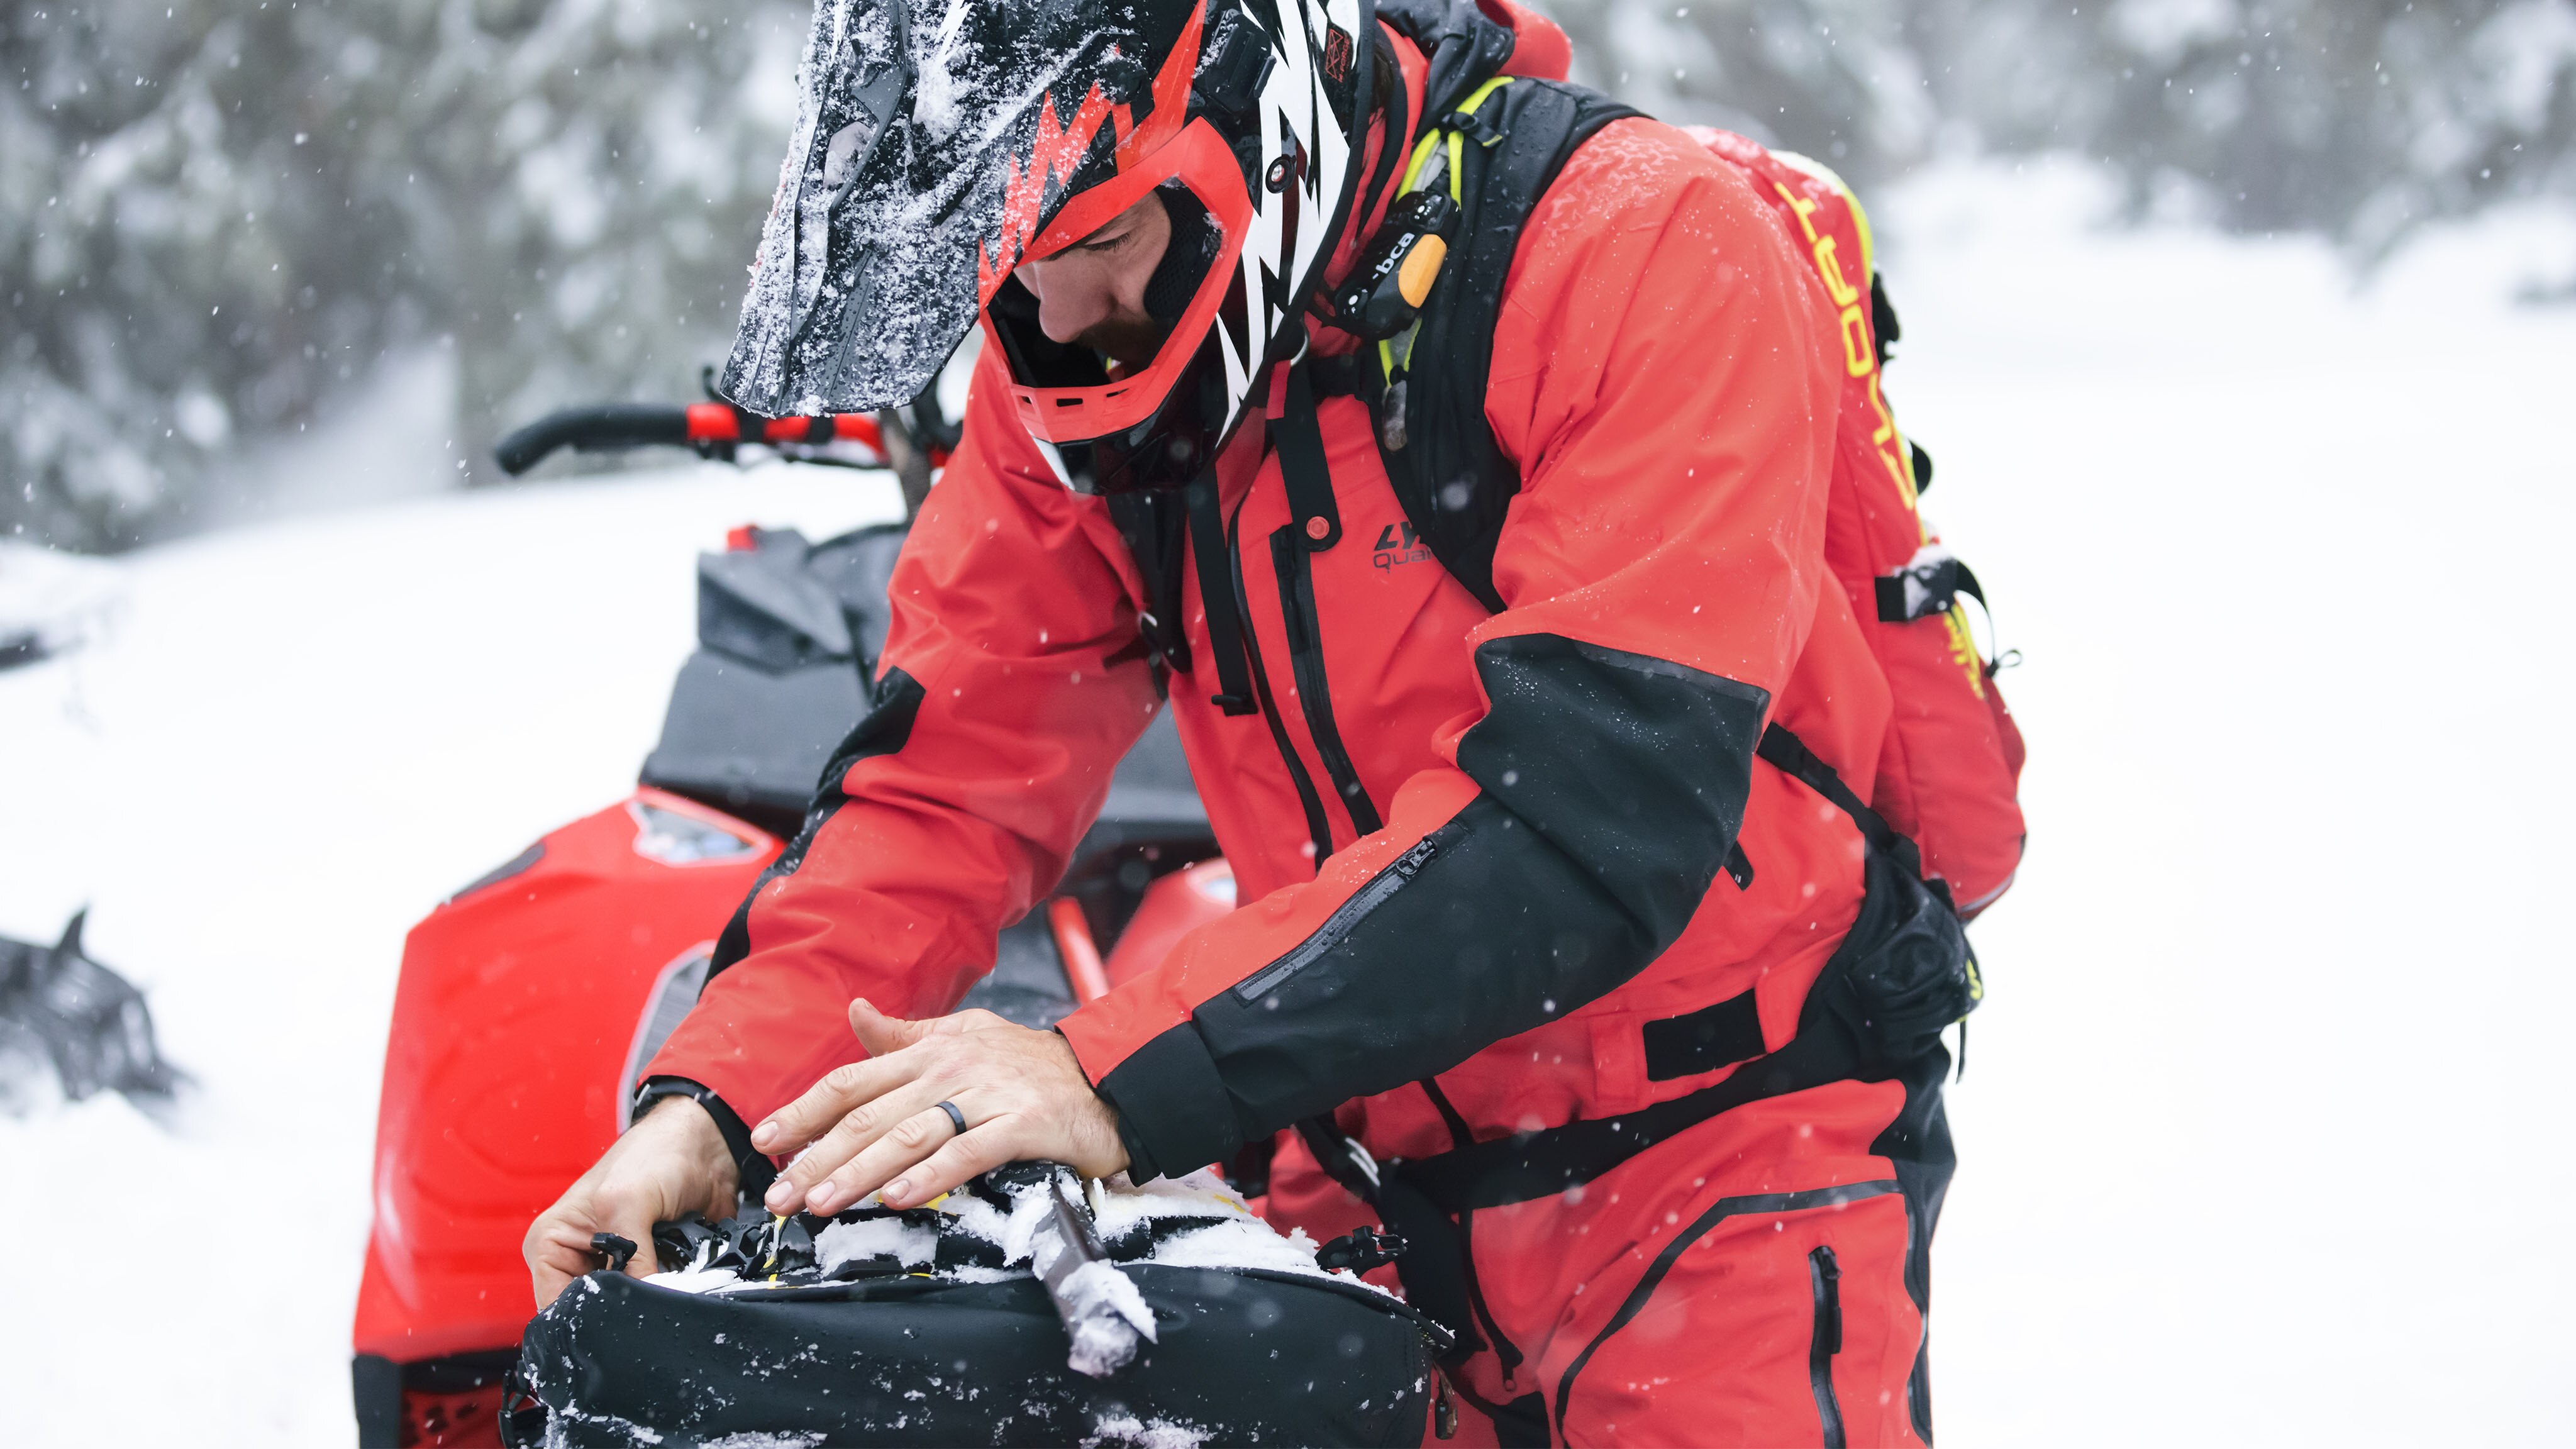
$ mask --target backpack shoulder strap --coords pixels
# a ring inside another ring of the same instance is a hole
[[[1578,145],[1612,121],[1641,114],[1591,91],[1555,81],[1493,76],[1444,113],[1426,103],[1426,126],[1405,174],[1403,191],[1444,186],[1461,211],[1449,258],[1410,329],[1378,345],[1373,403],[1383,464],[1406,516],[1443,567],[1492,611],[1503,606],[1492,579],[1494,553],[1507,506],[1522,484],[1517,470],[1496,445],[1483,411],[1502,290],[1528,217]]]
[[[1483,410],[1502,289],[1527,219],[1577,146],[1611,121],[1639,113],[1576,86],[1496,77],[1447,115],[1428,107],[1428,127],[1403,180],[1402,191],[1447,184],[1461,211],[1457,240],[1413,327],[1377,345],[1381,390],[1375,398],[1381,456],[1400,505],[1433,555],[1491,611],[1505,607],[1493,582],[1493,561],[1506,511],[1523,480],[1494,440]],[[1923,873],[1917,847],[1859,799],[1835,770],[1775,721],[1759,741],[1758,756],[1805,783],[1850,816],[1869,840],[1919,879]],[[1844,206],[1858,231],[1861,276],[1872,275],[1868,226],[1848,188],[1826,171],[1822,189]],[[1812,163],[1793,169],[1746,143],[1738,165],[1763,164],[1779,178],[1823,170]],[[1925,593],[1957,591],[1955,575],[1916,581]],[[1819,260],[1836,283],[1831,243],[1818,242]],[[1893,464],[1911,502],[1912,474]]]

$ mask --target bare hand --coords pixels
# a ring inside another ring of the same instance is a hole
[[[753,1130],[753,1146],[777,1156],[805,1149],[771,1187],[764,1202],[774,1214],[801,1209],[828,1216],[878,1191],[888,1208],[917,1207],[994,1167],[1021,1160],[1059,1160],[1092,1177],[1106,1177],[1127,1166],[1115,1115],[1094,1091],[1069,1045],[1054,1032],[1025,1029],[981,1009],[921,1022],[888,1017],[862,998],[850,1004],[850,1022],[870,1059],[840,1067]],[[962,1136],[938,1103],[944,1100],[958,1108],[968,1128]]]
[[[578,1277],[600,1266],[590,1246],[594,1232],[617,1233],[638,1245],[626,1272],[643,1277],[659,1270],[652,1244],[653,1225],[696,1213],[719,1219],[732,1216],[738,1190],[737,1169],[712,1116],[694,1100],[663,1098],[531,1225],[523,1242],[523,1255],[531,1271],[536,1303],[541,1310]]]

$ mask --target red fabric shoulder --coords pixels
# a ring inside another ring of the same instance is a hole
[[[1571,68],[1571,48],[1568,36],[1554,21],[1510,0],[1479,0],[1479,9],[1490,19],[1513,30],[1516,45],[1503,67],[1503,74],[1534,79],[1565,80]]]

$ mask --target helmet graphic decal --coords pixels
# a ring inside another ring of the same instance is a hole
[[[1025,165],[1008,158],[999,233],[979,250],[978,300],[985,303],[1018,262],[1039,225],[1041,206],[1076,175],[1102,124],[1115,119],[1115,169],[1125,172],[1179,132],[1185,116],[1189,85],[1198,57],[1202,15],[1193,9],[1176,46],[1163,63],[1153,85],[1153,108],[1139,126],[1125,104],[1113,105],[1095,82],[1068,124],[1058,126],[1052,93],[1038,103],[1036,128]]]

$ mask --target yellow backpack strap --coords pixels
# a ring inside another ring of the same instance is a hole
[[[1457,109],[1432,121],[1414,148],[1398,189],[1398,199],[1424,189],[1434,159],[1442,162],[1440,178],[1452,204],[1464,206],[1462,175],[1465,143],[1472,137],[1478,145],[1489,147],[1501,141],[1501,133],[1481,119],[1480,113],[1487,101],[1513,78],[1499,75],[1481,84]],[[1377,343],[1381,372],[1389,388],[1400,387],[1410,367],[1412,350],[1419,333],[1418,319],[1398,334]],[[1413,258],[1412,276],[1404,278],[1406,299],[1417,308],[1425,298],[1447,254],[1445,240],[1427,262]],[[1394,415],[1401,417],[1400,397]]]

